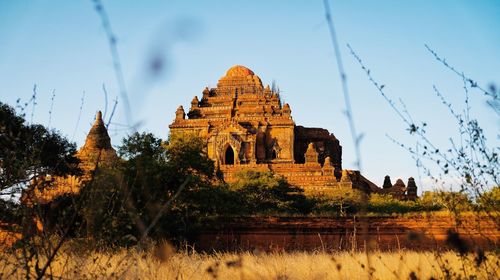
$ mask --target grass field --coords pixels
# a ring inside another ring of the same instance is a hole
[[[109,253],[100,252],[84,253],[60,253],[48,270],[46,276],[60,279],[256,279],[368,279],[371,273],[373,279],[500,279],[499,256],[491,253],[485,255],[486,259],[479,264],[477,255],[460,256],[453,252],[445,252],[441,253],[404,251],[400,252],[372,252],[368,261],[367,255],[363,253],[342,252],[330,254],[322,252],[270,253],[220,253],[206,254],[183,252],[173,252],[170,247],[164,246],[144,252],[140,252],[132,249]],[[17,258],[21,255],[2,253],[0,265],[0,279],[26,279],[26,268],[21,265]],[[32,277],[36,273],[32,268]]]

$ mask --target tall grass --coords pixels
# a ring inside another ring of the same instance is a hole
[[[498,256],[494,254],[485,254],[486,260],[479,265],[473,255],[460,256],[453,252],[440,253],[407,251],[397,252],[373,252],[371,259],[371,269],[368,268],[366,254],[343,252],[332,254],[322,252],[262,253],[255,252],[235,253],[216,253],[210,254],[192,253],[188,250],[176,253],[164,246],[146,251],[137,251],[133,249],[125,249],[115,252],[92,252],[84,254],[67,251],[60,253],[51,264],[46,276],[58,279],[175,279],[366,279],[370,277],[376,279],[499,279]],[[12,263],[4,267],[0,273],[0,279],[10,278],[15,279],[26,278],[25,271],[17,268],[15,253],[10,255],[3,253],[1,258],[11,259]]]

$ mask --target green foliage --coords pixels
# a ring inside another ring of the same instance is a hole
[[[76,150],[75,144],[71,143],[58,132],[53,130],[49,130],[42,125],[30,124],[26,124],[23,116],[16,114],[15,110],[6,104],[0,102],[0,192],[3,194],[19,194],[21,187],[31,180],[47,174],[54,175],[79,174],[79,169],[77,168],[78,160],[75,156]]]
[[[236,182],[229,184],[229,188],[237,193],[239,197],[243,200],[244,212],[249,213],[281,212],[296,213],[307,213],[311,211],[312,205],[303,194],[303,189],[291,185],[281,176],[277,176],[270,172],[261,172],[250,170],[240,172],[236,175],[237,179]]]
[[[442,209],[443,205],[437,202],[429,200],[426,196],[415,201],[406,201],[397,199],[390,195],[386,194],[370,194],[367,199],[367,212],[374,214],[400,214],[414,212],[420,212],[437,211]],[[330,213],[341,216],[345,216],[349,214],[355,214],[359,212],[363,203],[363,194],[361,191],[347,187],[337,188],[327,195],[318,197],[314,197],[316,203],[314,208],[314,212],[319,213]]]
[[[78,210],[82,218],[82,223],[81,234],[99,242],[107,244],[127,244],[135,242],[134,217],[131,213],[131,196],[128,187],[124,182],[123,169],[116,169],[100,168],[95,172],[93,180],[82,189],[78,206]]]
[[[469,211],[473,209],[473,204],[468,195],[462,192],[440,191],[425,191],[420,199],[424,204],[438,206],[451,212],[460,212]]]
[[[207,202],[216,197],[210,182],[214,172],[212,162],[203,150],[204,145],[201,139],[193,135],[185,135],[181,137],[171,137],[167,144],[150,133],[134,133],[123,140],[123,144],[118,149],[119,154],[125,159],[117,169],[112,170],[100,168],[95,174],[93,180],[84,187],[81,194],[78,210],[84,221],[85,227],[82,231],[89,237],[106,244],[117,245],[125,245],[137,242],[150,226],[152,227],[147,236],[155,238],[164,238],[168,236],[184,236],[188,230],[186,224],[191,222],[192,217],[198,218],[221,210],[217,207],[211,207]]]
[[[322,195],[313,197],[315,203],[314,212],[319,213],[334,213],[343,216],[350,214],[355,213],[359,211],[363,202],[363,194],[360,190],[354,189],[350,187],[337,187],[327,194]]]
[[[19,212],[20,206],[20,205],[12,201],[8,200],[4,200],[0,199],[0,221],[6,223],[14,223],[18,221],[19,221],[20,217],[19,218],[20,210]]]
[[[190,133],[183,134],[170,135],[168,142],[165,147],[168,155],[169,163],[170,167],[179,173],[184,175],[184,177],[188,175],[193,175],[207,179],[211,179],[214,175],[214,162],[208,158],[206,151],[206,141],[197,135]]]
[[[495,186],[489,191],[484,192],[478,197],[476,201],[477,207],[480,210],[495,212],[500,212],[500,186]]]
[[[398,213],[421,212],[434,211],[440,210],[442,206],[438,204],[430,204],[425,201],[421,200],[411,201],[412,200],[406,201],[393,198],[391,195],[371,194],[369,198],[367,208],[368,212],[377,213],[383,213],[387,214]]]

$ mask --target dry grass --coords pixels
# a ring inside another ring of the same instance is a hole
[[[486,260],[478,267],[474,254],[462,257],[451,251],[439,254],[431,252],[402,252],[398,253],[376,252],[370,254],[370,262],[373,269],[369,269],[366,254],[343,252],[331,254],[321,252],[311,253],[306,252],[261,254],[255,253],[222,253],[206,254],[182,252],[174,253],[168,247],[164,248],[141,252],[132,249],[109,253],[98,252],[84,253],[63,253],[58,255],[48,271],[54,278],[71,279],[111,279],[115,278],[126,279],[290,279],[367,279],[371,270],[373,279],[455,279],[459,278],[476,279],[498,279],[500,275],[498,254],[486,254]],[[25,272],[22,266],[16,259],[15,254],[2,253],[0,264],[0,279],[17,279],[26,278]]]

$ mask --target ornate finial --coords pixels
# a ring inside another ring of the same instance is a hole
[[[205,87],[205,88],[202,93],[202,99],[206,99],[204,100],[208,99],[209,95],[210,95],[210,91],[208,87]]]
[[[404,183],[401,179],[397,179],[396,184],[395,182],[394,187],[404,188],[406,187]]]
[[[176,111],[176,120],[185,119],[185,112],[182,105],[178,107]]]
[[[282,110],[283,114],[290,115],[291,113],[291,109],[288,103],[285,103],[283,106]]]
[[[384,179],[383,185],[383,189],[391,188],[393,186],[389,175],[386,175]]]
[[[311,141],[311,143],[309,143],[308,147],[304,156],[305,158],[305,163],[318,163],[318,154],[315,148],[314,149],[314,145]]]
[[[352,181],[349,174],[348,170],[344,170],[346,169],[342,170],[342,173],[340,181],[343,182],[350,182]]]
[[[408,179],[407,186],[407,198],[411,200],[415,200],[417,197],[417,187],[415,181],[413,177],[411,177]]]
[[[100,110],[98,111],[97,112],[96,117],[96,121],[102,121],[102,114]]]
[[[266,85],[265,90],[264,90],[266,94],[271,94],[271,90],[269,85]]]
[[[324,165],[325,166],[331,166],[331,160],[330,156],[328,156],[325,158]]]
[[[104,123],[102,118],[102,114],[100,110],[98,111],[97,112],[95,118],[94,124],[93,125],[94,127],[99,126],[104,126]]]
[[[192,99],[191,103],[192,105],[196,105],[197,106],[199,102],[198,97],[196,96]]]

